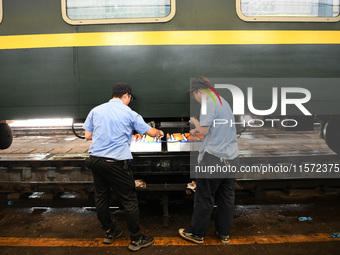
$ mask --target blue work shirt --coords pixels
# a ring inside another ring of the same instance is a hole
[[[219,99],[214,95],[213,95],[216,102],[209,96],[207,99],[207,114],[203,115],[201,111],[200,118],[200,126],[209,126],[209,133],[205,136],[201,147],[199,151],[198,162],[199,164],[203,158],[205,152],[206,152],[217,157],[229,160],[235,159],[239,154],[239,150],[238,148],[234,116],[228,103],[221,97],[222,105],[220,103]],[[233,124],[231,127],[231,122]]]
[[[124,104],[122,100],[115,98],[106,103],[100,105],[92,109],[88,115],[83,126],[84,129],[90,132],[93,132],[92,140],[92,144],[89,150],[89,152],[92,156],[110,158],[117,160],[123,160],[132,159],[132,155],[130,150],[130,146],[133,133],[134,130],[141,134],[145,133],[151,128],[143,119],[140,115]]]

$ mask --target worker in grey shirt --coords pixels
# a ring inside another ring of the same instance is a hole
[[[216,120],[228,120],[228,123],[235,123],[234,117],[228,103],[221,97],[213,93],[210,81],[204,77],[198,77],[192,81],[190,92],[195,100],[201,104],[201,107],[207,107],[203,112],[201,108],[200,120],[191,117],[190,121],[196,127],[189,132],[192,136],[199,132],[205,136],[201,147],[199,151],[198,162],[200,166],[230,166],[238,167],[239,162],[238,159],[239,152],[237,143],[236,130],[235,125],[216,125]],[[197,243],[203,243],[204,241],[215,201],[217,205],[215,216],[215,225],[216,233],[223,243],[229,243],[229,237],[233,216],[235,196],[234,190],[235,182],[234,174],[227,174],[223,175],[205,175],[197,176],[196,183],[196,189],[194,201],[194,209],[192,217],[191,224],[189,229],[179,229],[180,236],[187,240]],[[202,104],[203,100],[205,105]]]
[[[153,237],[145,236],[140,232],[139,223],[139,211],[134,179],[132,174],[128,167],[128,161],[132,159],[132,155],[129,147],[132,139],[133,129],[142,134],[146,134],[150,136],[160,138],[165,134],[160,130],[150,127],[139,114],[129,108],[128,105],[133,98],[131,87],[125,83],[117,83],[113,87],[111,100],[92,109],[88,115],[83,126],[85,130],[85,139],[92,140],[92,144],[89,150],[90,156],[86,161],[86,166],[92,170],[95,189],[95,199],[98,218],[106,234],[103,242],[110,245],[114,240],[122,235],[122,231],[116,228],[116,224],[111,219],[109,208],[110,188],[114,191],[119,201],[126,212],[126,219],[131,240],[128,249],[132,251],[137,251],[144,247],[150,246],[154,241]]]

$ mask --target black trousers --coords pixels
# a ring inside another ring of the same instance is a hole
[[[86,161],[86,166],[92,170],[94,180],[96,209],[98,218],[102,225],[102,229],[106,231],[110,229],[115,230],[115,223],[112,221],[109,209],[110,201],[110,187],[114,191],[119,201],[126,213],[126,220],[131,239],[134,240],[140,238],[139,215],[139,210],[134,178],[124,161],[114,161],[109,159],[90,156]]]
[[[230,232],[233,218],[235,197],[234,186],[235,188],[235,178],[216,178],[214,179],[210,178],[196,179],[196,190],[194,200],[194,208],[189,232],[201,237],[206,236],[214,204],[215,201],[217,205],[215,213],[215,228],[218,233],[225,236],[230,235]],[[238,158],[228,161],[230,164],[238,167]],[[222,164],[217,157],[215,163]],[[211,162],[213,156],[209,154],[210,157],[209,162]]]

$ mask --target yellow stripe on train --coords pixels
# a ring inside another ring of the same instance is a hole
[[[235,31],[156,31],[122,32],[106,32],[84,33],[39,34],[27,35],[22,35],[0,36],[0,49],[22,49],[33,48],[78,47],[101,46],[132,46],[155,45],[240,45],[263,44],[340,44],[340,31],[297,31],[277,30],[273,31],[263,30],[239,30]]]

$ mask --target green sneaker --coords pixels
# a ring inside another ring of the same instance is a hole
[[[104,244],[112,244],[116,238],[120,237],[120,235],[121,237],[123,232],[120,230],[116,230],[113,232],[112,233],[110,229],[110,232],[106,233],[105,236],[104,240],[103,241]]]
[[[128,247],[129,250],[132,251],[137,251],[143,248],[150,246],[154,243],[154,238],[150,236],[147,236],[141,235],[139,239],[137,240],[132,240]]]

